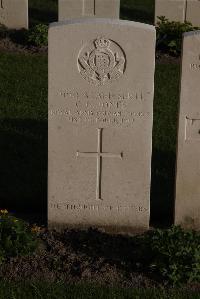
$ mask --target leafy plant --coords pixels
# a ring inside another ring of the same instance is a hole
[[[16,256],[21,255],[26,255],[31,253],[36,249],[37,245],[37,240],[34,234],[31,230],[29,226],[22,220],[10,215],[9,214],[7,210],[0,210],[0,264],[7,258]]]
[[[160,229],[153,231],[146,235],[142,237],[143,248],[142,253],[147,257],[143,264],[147,266],[148,270],[155,273],[160,275],[174,285],[182,283],[191,282],[200,282],[200,233],[193,231],[185,231],[178,226],[173,226],[172,228],[164,230],[160,230]]]
[[[28,33],[28,42],[31,44],[40,47],[49,45],[48,44],[48,26],[44,24],[38,24],[31,28]]]
[[[182,43],[182,37],[183,33],[196,30],[200,29],[198,27],[194,27],[190,22],[185,22],[183,23],[175,21],[170,21],[163,16],[159,17],[158,16],[159,22],[158,20],[156,28],[157,30],[157,49],[167,52],[173,55],[177,56],[181,53]]]

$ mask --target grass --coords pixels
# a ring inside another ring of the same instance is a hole
[[[175,174],[176,152],[177,123],[178,115],[179,90],[180,70],[179,64],[159,64],[156,66],[155,79],[154,115],[153,138],[152,172],[151,191],[151,219],[153,223],[160,223],[162,218],[163,224],[170,225],[173,221],[174,195]]]
[[[167,291],[159,289],[151,289],[147,290],[135,289],[119,289],[111,287],[100,287],[92,285],[83,284],[74,286],[67,285],[61,282],[55,283],[46,283],[42,282],[38,283],[12,283],[0,282],[0,299],[28,299],[26,298],[33,299],[39,298],[42,299],[81,299],[148,299],[146,298],[153,299],[200,299],[200,294],[191,291],[191,292],[176,290]]]
[[[0,177],[1,187],[0,191],[1,205],[5,205],[10,209],[39,209],[46,206],[47,156],[47,57],[43,55],[31,55],[11,54],[1,53],[0,58],[0,100],[1,104],[0,117],[0,156],[1,162]]]
[[[29,20],[30,26],[33,26],[39,23],[49,24],[49,23],[53,22],[57,22],[58,18],[58,1],[56,0],[29,0]]]
[[[123,19],[132,20],[136,21],[141,22],[152,24],[154,23],[154,0],[121,0],[120,18]]]

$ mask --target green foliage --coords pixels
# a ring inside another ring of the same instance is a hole
[[[31,28],[28,33],[28,42],[31,44],[40,47],[49,45],[48,44],[48,26],[44,24],[38,24]]]
[[[168,52],[173,55],[178,55],[181,53],[182,43],[182,37],[183,33],[196,30],[200,29],[197,27],[193,27],[193,25],[189,22],[187,22],[183,23],[174,21],[170,21],[163,16],[157,18],[159,19],[159,20],[157,24],[157,48],[164,51]]]
[[[37,244],[37,240],[36,238],[27,224],[23,221],[15,217],[8,214],[7,210],[0,210],[0,264],[7,258],[22,255],[26,255],[32,253],[36,248]]]
[[[177,285],[183,283],[187,283],[200,282],[200,233],[193,231],[185,231],[178,226],[173,226],[172,228],[164,230],[160,230],[160,229],[153,231],[146,235],[142,236],[143,246],[143,254],[148,257],[145,262],[149,269],[155,273],[162,276],[165,279],[174,285]]]

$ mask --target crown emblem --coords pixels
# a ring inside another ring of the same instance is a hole
[[[126,58],[124,53],[120,46],[112,40],[103,37],[99,37],[85,45],[80,51],[78,57],[78,69],[82,77],[90,83],[95,85],[100,86],[112,81],[116,80],[122,76],[125,70],[125,66]]]
[[[97,49],[100,48],[98,49],[108,48],[110,45],[110,41],[108,39],[102,38],[100,38],[96,40],[95,41],[94,43]]]

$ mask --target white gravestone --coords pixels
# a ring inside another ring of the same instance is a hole
[[[87,17],[108,18],[115,18],[119,19],[120,5],[120,0],[59,0],[58,4],[59,16],[59,21],[63,21],[69,19],[83,17]]]
[[[175,211],[175,223],[181,225],[186,228],[200,229],[200,30],[184,34],[183,48],[181,88],[180,101],[179,124],[178,140],[177,163],[176,196]]]
[[[200,0],[155,0],[155,24],[157,23],[159,15],[160,16],[164,16],[170,21],[178,21],[183,23],[183,22],[187,21],[193,24],[193,26],[200,26]]]
[[[49,177],[48,184],[49,194],[48,198],[49,212],[48,219],[50,227],[98,227],[117,232],[140,231],[148,229],[149,223],[151,155],[153,107],[155,41],[155,30],[153,26],[132,22],[103,19],[93,19],[89,18],[51,24],[49,32]]]
[[[186,19],[186,20],[192,23],[194,27],[195,26],[200,26],[200,1],[198,0],[189,0],[191,1],[187,1]]]
[[[185,21],[186,5],[186,0],[155,0],[155,24],[157,23],[158,19],[158,17],[163,16],[164,16],[170,21],[176,21],[183,22]]]
[[[11,29],[19,29],[24,28],[28,29],[28,0],[0,0],[0,24],[2,24]]]

